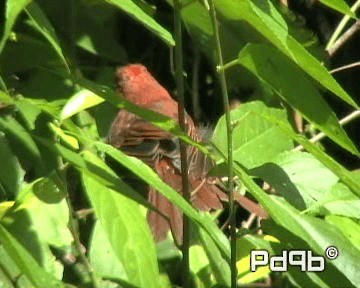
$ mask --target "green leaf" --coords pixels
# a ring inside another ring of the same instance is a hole
[[[70,68],[66,60],[57,37],[54,29],[47,17],[42,10],[34,1],[25,9],[36,29],[47,39],[58,55],[62,61],[69,73],[70,72]]]
[[[2,51],[9,36],[10,36],[11,30],[17,18],[22,11],[31,1],[32,0],[8,0],[6,1],[5,10],[6,8],[5,17],[4,29],[0,43],[0,55]]]
[[[128,185],[127,185],[108,167],[103,163],[101,163],[107,167],[105,170],[103,167],[99,166],[92,162],[85,159],[80,155],[68,149],[57,143],[55,143],[45,138],[39,138],[38,136],[37,140],[39,143],[63,158],[80,171],[86,173],[91,177],[95,179],[103,185],[109,188],[117,191],[121,193],[146,207],[150,207],[147,201],[138,193]]]
[[[23,180],[24,172],[21,168],[18,158],[14,154],[7,140],[4,135],[0,132],[0,157],[3,167],[6,167],[6,169],[0,169],[0,185],[4,188],[6,192],[7,198],[15,198],[19,191],[21,184]]]
[[[112,279],[116,279],[127,280],[128,278],[123,264],[122,263],[121,259],[118,258],[114,250],[104,229],[99,221],[97,221],[94,228],[91,239],[89,255],[90,261],[95,273],[103,278]]]
[[[360,251],[360,227],[359,223],[358,223],[353,220],[349,218],[335,215],[329,215],[325,217],[326,222],[327,222],[332,224],[338,227],[346,237],[348,239],[352,242],[355,247]]]
[[[279,127],[285,133],[290,137],[300,144],[309,152],[322,163],[337,176],[339,177],[341,181],[349,187],[352,191],[358,195],[360,195],[360,181],[354,175],[341,165],[329,156],[322,150],[316,145],[312,143],[305,137],[299,134],[296,134],[287,122],[281,121],[281,119],[276,118],[269,114],[259,111],[255,111],[257,112],[253,112]]]
[[[203,288],[207,287],[211,287],[214,285],[214,281],[210,278],[212,278],[211,271],[209,265],[209,261],[203,247],[199,245],[192,245],[189,252],[190,256],[190,270],[194,276],[194,280],[196,287]]]
[[[15,101],[15,104],[19,111],[23,119],[26,126],[29,130],[34,130],[35,128],[36,121],[41,112],[40,108],[33,104],[25,98],[22,98],[17,101]]]
[[[216,280],[217,284],[222,286],[229,287],[231,286],[230,280],[231,278],[230,273],[230,269],[229,265],[222,256],[211,237],[201,229],[199,229],[199,234],[201,243],[204,250],[206,254],[213,274]]]
[[[360,268],[360,264],[358,260],[360,256],[360,251],[334,226],[322,220],[306,215],[302,214],[291,206],[282,198],[275,196],[271,196],[265,193],[239,165],[236,164],[235,171],[250,192],[266,210],[274,221],[303,240],[318,254],[323,255],[327,247],[332,246],[336,246],[340,252],[340,256],[331,262],[340,272],[344,274],[351,283],[356,286],[360,286],[360,280],[357,276],[357,272]]]
[[[129,15],[144,26],[161,39],[169,46],[175,46],[175,42],[172,36],[169,31],[168,31],[160,25],[151,17],[147,14],[138,6],[134,2],[130,0],[104,0],[113,5],[123,11]]]
[[[58,287],[65,287],[65,285],[56,279],[51,275],[43,269],[38,264],[27,251],[1,224],[0,227],[0,241],[11,258],[16,264],[23,273],[25,274],[35,287],[39,288]]]
[[[318,160],[311,155],[312,154],[304,153],[285,152],[278,155],[272,162],[252,170],[252,173],[263,179],[291,204],[299,210],[303,210],[318,202],[331,191],[331,187],[338,181],[338,177],[328,169]]]
[[[219,17],[223,21],[230,21],[234,25],[244,20],[265,37],[283,53],[323,86],[328,89],[343,100],[358,109],[358,105],[354,101],[343,89],[330,74],[328,70],[299,43],[294,38],[288,34],[288,29],[280,15],[269,0],[217,0],[215,4]]]
[[[55,258],[50,250],[49,246],[61,248],[62,247],[70,247],[74,238],[68,229],[69,215],[68,207],[65,198],[61,181],[54,175],[52,177],[46,178],[41,178],[24,187],[17,198],[15,204],[5,215],[1,220],[2,225],[14,236],[41,266],[57,278],[61,279],[63,274],[63,266]]]
[[[307,79],[299,69],[276,49],[266,45],[257,45],[249,44],[239,53],[239,63],[247,68],[266,84],[270,86],[278,96],[285,100],[304,116],[307,120],[341,146],[356,155],[360,155],[356,147],[348,137],[339,123],[337,118],[312,82]],[[294,87],[299,87],[299,89],[294,89]]]
[[[41,155],[40,157],[40,152],[37,146],[33,140],[31,136],[16,120],[11,117],[0,117],[0,131],[4,131],[5,135],[9,135],[13,138],[20,142],[22,146],[32,157],[38,161],[40,161]]]
[[[289,266],[288,271],[289,280],[297,287],[320,287],[324,288],[339,287],[353,287],[350,281],[333,265],[332,261],[325,262],[325,269],[321,273],[315,272],[305,272],[300,270],[299,267]],[[273,255],[282,255],[283,251],[298,250],[306,250],[304,251],[312,250],[308,243],[285,228],[276,224],[273,220],[266,220],[261,223],[264,233],[270,233],[282,242],[278,243],[271,243],[271,247],[270,251],[273,250]],[[311,254],[315,255],[319,253],[313,252]]]
[[[104,100],[104,99],[100,97],[88,90],[80,90],[80,91],[76,93],[71,97],[63,108],[60,114],[60,120],[62,121],[82,111],[91,107],[93,107],[105,101]]]
[[[20,238],[25,242],[34,243],[34,237],[47,244],[58,247],[66,246],[70,246],[73,238],[67,226],[69,221],[69,213],[63,189],[62,184],[55,174],[48,178],[41,178],[24,187],[17,198],[13,210],[9,211],[2,220],[7,229],[13,231],[13,234]],[[29,229],[29,224],[31,227],[32,232]],[[32,251],[31,247],[27,251]],[[35,254],[36,249],[32,249]]]
[[[332,187],[332,189],[327,194],[316,203],[307,209],[306,212],[310,214],[325,215],[333,214],[334,215],[345,216],[353,218],[360,219],[360,201],[359,197],[355,195],[351,192],[349,188],[341,183],[338,183]]]
[[[155,246],[150,229],[146,221],[146,217],[142,213],[138,204],[132,200],[108,188],[86,174],[83,174],[83,180],[87,194],[95,210],[97,216],[118,259],[124,267],[128,279],[131,284],[140,287],[158,287],[159,279],[159,271],[157,263]],[[87,160],[96,163],[106,169],[101,163],[93,154],[85,153],[84,155]]]
[[[284,133],[279,128],[253,113],[253,111],[266,111],[275,117],[286,121],[287,117],[285,110],[269,108],[261,102],[251,102],[240,105],[237,109],[231,111],[231,119],[233,123],[233,143],[234,159],[249,169],[263,164],[273,159],[278,154],[284,151],[289,150],[293,147],[291,139]],[[227,155],[227,142],[225,116],[222,116],[216,126],[212,139],[213,144],[225,155]]]
[[[49,102],[43,99],[19,98],[14,103],[19,110],[20,113],[28,127],[31,130],[35,129],[36,120],[42,111],[56,119],[60,111],[60,107],[62,100],[59,101]]]
[[[100,142],[95,142],[96,147],[101,151],[105,153],[131,171],[141,179],[157,190],[157,191],[163,195],[179,208],[191,219],[198,225],[204,229],[214,241],[219,248],[226,259],[229,259],[229,249],[228,242],[223,234],[206,213],[200,213],[187,202],[179,193],[162,181],[160,177],[148,166],[138,159],[133,157],[128,156],[119,150],[107,144]]]
[[[356,18],[356,16],[355,14],[348,5],[345,1],[341,0],[319,0],[319,2],[345,15],[351,16],[352,18]]]

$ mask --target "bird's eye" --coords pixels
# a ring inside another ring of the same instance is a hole
[[[124,74],[122,78],[123,78],[124,81],[128,81],[133,79],[133,76],[128,74]]]

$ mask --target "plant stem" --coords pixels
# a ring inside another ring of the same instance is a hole
[[[228,157],[228,190],[229,194],[230,216],[230,235],[231,257],[230,263],[231,275],[231,287],[235,288],[237,284],[236,247],[236,242],[237,238],[236,231],[236,218],[234,198],[233,181],[233,140],[231,118],[230,113],[229,100],[227,91],[227,87],[224,69],[220,69],[224,66],[220,42],[219,30],[218,29],[214,0],[209,0],[210,14],[211,19],[214,32],[214,36],[216,47],[217,62],[218,72],[224,108],[226,123],[227,134],[228,152],[227,159]]]
[[[357,20],[347,31],[340,36],[332,46],[327,49],[329,56],[331,57],[348,41],[354,34],[360,30],[360,20]]]
[[[325,49],[325,50],[329,50],[333,45],[346,25],[349,20],[350,20],[350,16],[346,15],[345,15],[337,27],[330,39]],[[360,7],[360,0],[357,0],[353,6],[351,7],[351,11],[354,12]]]
[[[358,67],[360,66],[360,61],[359,61],[357,62],[356,62],[342,66],[331,70],[330,73],[332,74],[345,70],[353,68]]]
[[[57,158],[57,172],[63,184],[64,188],[65,197],[69,211],[69,229],[74,239],[74,247],[82,264],[85,268],[87,273],[90,278],[90,284],[92,288],[98,288],[97,280],[93,272],[93,270],[88,260],[83,251],[78,231],[77,223],[74,217],[74,210],[71,203],[67,187],[66,180],[66,165],[64,165],[63,160],[60,155]],[[56,137],[54,141],[57,141]]]
[[[178,107],[179,123],[181,128],[186,132],[184,101],[184,91],[183,68],[182,39],[181,9],[180,0],[174,0],[174,16],[175,38],[175,77],[178,94]],[[182,271],[182,283],[184,288],[190,288],[190,260],[189,256],[190,242],[190,235],[191,225],[190,220],[187,216],[183,215],[183,241],[182,252],[183,256]],[[182,189],[184,198],[190,203],[190,191],[188,174],[187,147],[186,143],[180,140],[181,173],[182,175]]]

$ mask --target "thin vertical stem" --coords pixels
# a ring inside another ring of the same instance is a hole
[[[93,271],[93,269],[83,250],[81,243],[76,219],[74,217],[75,213],[70,199],[69,192],[67,187],[66,170],[66,166],[64,165],[62,157],[59,154],[56,159],[57,163],[57,173],[60,178],[62,182],[68,209],[69,209],[69,229],[72,235],[74,240],[73,244],[78,256],[80,261],[86,270],[90,282],[88,283],[89,287],[94,288],[98,288],[97,279]],[[57,142],[58,140],[56,135],[54,135],[54,141]]]
[[[175,43],[175,75],[178,94],[178,101],[179,105],[178,107],[179,123],[182,129],[186,131],[185,122],[184,95],[183,63],[182,44],[182,35],[181,12],[181,7],[180,0],[174,0],[174,9]],[[190,242],[190,220],[187,216],[183,215],[183,241],[182,252],[183,256],[182,271],[182,287],[189,288],[190,286],[190,260],[189,256]],[[182,184],[183,196],[190,203],[190,191],[188,174],[187,151],[186,144],[180,140],[181,169],[182,175]]]
[[[216,72],[218,72],[225,114],[226,126],[227,132],[228,154],[228,173],[228,190],[229,194],[230,214],[230,235],[231,257],[231,261],[230,265],[231,271],[231,287],[235,288],[237,283],[236,249],[236,237],[236,209],[234,201],[233,178],[233,140],[231,120],[230,111],[229,100],[227,92],[227,87],[224,69],[220,69]],[[218,27],[215,8],[213,0],[209,0],[210,15],[214,32],[215,44],[216,44],[217,66],[220,68],[224,65],[223,61]]]

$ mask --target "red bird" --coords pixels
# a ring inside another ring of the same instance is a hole
[[[164,131],[141,118],[123,109],[117,115],[111,126],[108,137],[108,143],[130,155],[142,160],[155,170],[162,180],[182,194],[181,162],[180,158],[179,139],[168,132]],[[132,64],[116,70],[117,92],[122,94],[126,99],[137,105],[178,120],[178,103],[172,99],[167,90],[158,83],[142,64]],[[189,166],[188,170],[191,192],[191,200],[194,206],[203,211],[207,211],[222,208],[222,201],[228,201],[227,195],[215,185],[215,181],[206,175],[212,166],[212,161],[192,146],[188,146],[187,153]],[[147,196],[150,203],[169,219],[165,219],[161,214],[154,211],[148,212],[148,220],[156,241],[164,240],[170,228],[177,243],[182,243],[182,212],[152,187],[149,186]],[[235,192],[235,198],[238,203],[250,212],[254,213],[263,218],[267,216],[266,212],[256,203]],[[190,116],[186,113],[186,133],[197,142],[203,140],[207,129],[197,129]]]
[[[142,160],[155,170],[162,180],[182,194],[182,187],[179,140],[168,132],[164,131],[139,117],[123,109],[117,115],[112,124],[108,137],[108,142],[115,147],[120,149],[129,155],[134,156]],[[158,83],[142,64],[132,64],[116,70],[117,92],[122,94],[126,99],[137,105],[178,120],[178,103],[172,99],[167,90]],[[221,200],[227,200],[226,194],[217,187],[211,179],[206,176],[211,166],[211,161],[207,158],[194,147],[188,146],[189,180],[192,193],[192,202],[194,206],[203,211],[222,208]],[[168,220],[155,211],[150,211],[148,215],[150,226],[157,241],[163,240],[170,228],[177,242],[182,243],[182,212],[152,187],[148,188],[148,201],[168,217]],[[193,140],[200,141],[204,132],[196,129],[193,121],[190,116],[186,114],[186,131]]]

